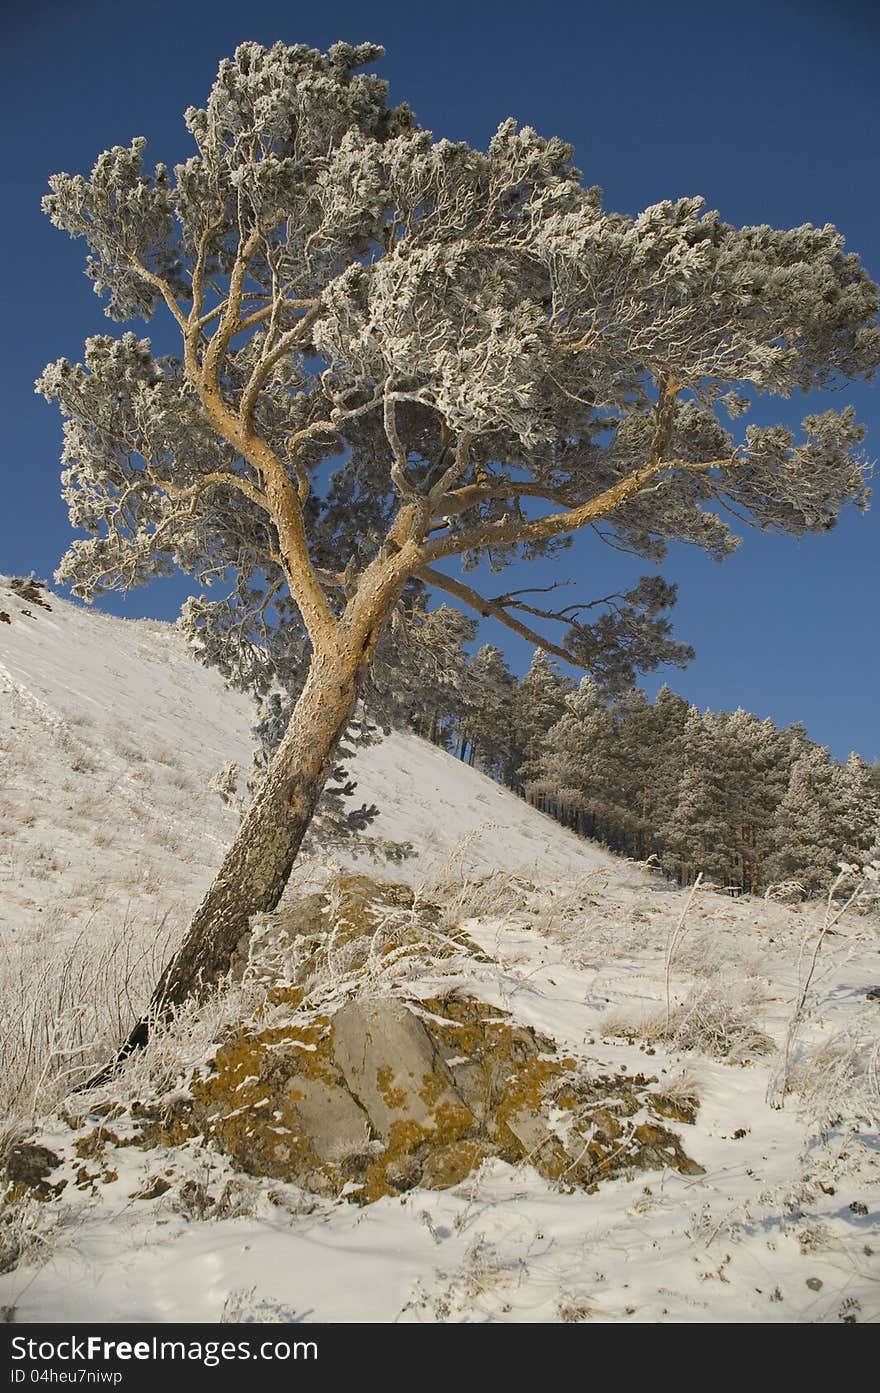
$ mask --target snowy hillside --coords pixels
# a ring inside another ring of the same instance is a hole
[[[26,601],[0,583],[0,608],[13,622],[0,624],[0,753],[4,791],[0,853],[0,932],[20,934],[99,928],[117,919],[121,908],[132,919],[185,924],[234,833],[237,818],[208,787],[212,776],[231,760],[250,770],[252,706],[245,697],[228,689],[219,675],[193,661],[173,626],[152,621],[124,621],[45,594],[50,610]],[[381,838],[412,843],[416,857],[381,869],[382,876],[417,883],[440,871],[451,856],[459,873],[477,875],[503,869],[525,874],[571,874],[613,864],[611,858],[565,831],[484,776],[413,735],[394,733],[384,742],[360,751],[350,767],[357,784],[356,802],[376,803],[382,814],[370,830]]]
[[[99,1093],[63,1099],[63,1068],[118,1019],[123,1027],[212,875],[237,823],[208,781],[230,759],[249,767],[249,704],[192,661],[169,625],[111,619],[45,595],[49,610],[0,585],[1,744],[0,1007],[6,1017],[0,1064],[10,1135],[27,1141],[5,1206],[0,1198],[0,1309],[10,1321],[338,1321],[859,1322],[880,1320],[880,1214],[878,1210],[880,963],[877,910],[868,903],[793,906],[671,889],[660,879],[579,840],[437,748],[399,734],[357,756],[358,798],[381,806],[380,836],[412,842],[418,855],[403,864],[357,866],[376,880],[405,879],[418,893],[377,923],[366,974],[355,982],[351,955],[317,935],[324,975],[315,978],[323,1019],[354,998],[405,998],[429,1020],[464,997],[534,1041],[553,1042],[592,1118],[584,1149],[607,1131],[615,1141],[592,1184],[574,1183],[584,1150],[550,1177],[539,1147],[569,1145],[570,1112],[534,1108],[539,1140],[518,1164],[490,1154],[465,1178],[441,1188],[422,1175],[365,1205],[354,1181],[338,1197],[306,1190],[269,1168],[245,1167],[190,1126],[136,1138],[146,1098],[161,1119],[216,1079],[215,1043],[244,1022],[249,1047],[263,1017],[247,982]],[[688,1165],[637,1156],[632,1138],[655,1135],[643,1104],[659,1098]],[[299,871],[285,898],[295,914],[326,870],[315,862]],[[437,956],[379,936],[424,922]],[[113,1002],[100,1014],[76,998],[81,983]],[[20,1162],[51,1155],[46,1181]],[[468,1068],[465,1046],[445,1063]]]

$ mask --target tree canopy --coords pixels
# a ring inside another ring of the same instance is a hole
[[[197,152],[178,167],[147,169],[143,138],[101,154],[90,176],[55,174],[44,207],[55,224],[88,244],[88,272],[110,318],[122,322],[168,312],[180,332],[180,354],[161,357],[132,332],[88,339],[82,364],[52,363],[36,385],[66,416],[63,483],[72,523],[90,535],[73,543],[58,572],[84,598],[183,568],[205,584],[230,579],[227,598],[191,600],[183,618],[209,658],[264,691],[274,679],[294,688],[308,656],[336,652],[344,636],[372,657],[396,606],[417,628],[427,584],[620,686],[639,669],[687,659],[664,617],[675,591],[654,575],[592,616],[579,604],[555,609],[522,591],[488,597],[442,567],[452,557],[493,566],[560,550],[581,527],[656,563],[671,541],[693,542],[720,559],[737,546],[724,509],[765,528],[796,534],[829,528],[844,505],[867,500],[861,429],[850,408],[807,415],[800,439],[786,426],[730,427],[758,393],[782,396],[872,375],[880,358],[877,289],[834,227],[732,227],[694,197],[659,203],[634,218],[603,210],[599,190],[585,186],[568,144],[504,120],[486,151],[432,137],[405,106],[390,106],[386,83],[366,69],[382,56],[379,46],[336,44],[325,54],[304,46],[245,44],[221,67],[205,108],[185,113]]]

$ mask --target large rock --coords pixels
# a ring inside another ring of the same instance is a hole
[[[660,1083],[656,1077],[596,1074],[561,1052],[553,1039],[519,1023],[501,1008],[455,991],[420,1002],[424,1015],[399,998],[354,997],[332,1014],[309,1008],[309,998],[325,983],[329,953],[349,983],[365,965],[363,986],[371,985],[374,958],[393,947],[436,948],[437,907],[416,901],[408,887],[379,884],[364,876],[341,876],[319,893],[264,918],[256,937],[266,939],[266,1018],[255,1017],[230,1032],[189,1081],[187,1093],[138,1113],[141,1143],[174,1147],[200,1135],[248,1174],[284,1179],[321,1195],[341,1195],[365,1204],[419,1185],[439,1189],[458,1184],[492,1156],[514,1165],[528,1162],[550,1180],[591,1190],[610,1176],[669,1166],[691,1175],[699,1170],[661,1119],[692,1122],[696,1112],[651,1086]],[[450,952],[476,952],[462,934],[443,932]],[[287,966],[279,985],[278,961]]]
[[[391,999],[352,1000],[333,1016],[333,1054],[351,1093],[366,1112],[378,1136],[388,1143],[397,1125],[404,1122],[424,1131],[453,1126],[460,1134],[474,1124],[474,1118],[454,1086],[452,1077],[425,1026],[400,1000]]]

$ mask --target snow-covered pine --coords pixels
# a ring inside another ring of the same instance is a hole
[[[675,804],[660,831],[664,852],[664,863],[673,868],[680,882],[691,883],[700,871],[708,878],[723,882],[731,858],[730,849],[731,830],[725,816],[725,772],[719,758],[721,741],[721,722],[710,712],[702,713],[693,706],[688,713],[682,737],[682,765]]]
[[[538,648],[534,653],[530,667],[519,684],[514,701],[513,726],[518,763],[515,787],[527,785],[537,770],[536,762],[540,760],[544,740],[550,730],[565,713],[566,699],[576,688],[571,678],[561,675],[556,663]]]
[[[773,853],[769,860],[769,879],[781,881],[798,881],[810,895],[823,891],[833,879],[846,842],[846,824],[840,792],[840,781],[824,747],[810,744],[794,759],[787,789],[778,806],[773,837]]]
[[[158,988],[169,1005],[224,973],[253,913],[274,907],[285,884],[387,625],[414,580],[443,591],[561,656],[601,663],[611,675],[669,649],[656,586],[598,632],[621,651],[609,657],[580,626],[581,611],[488,599],[441,568],[453,556],[491,564],[555,553],[582,527],[656,562],[670,541],[690,541],[723,558],[737,546],[715,502],[722,500],[763,527],[796,534],[828,529],[844,505],[866,501],[861,429],[851,408],[806,416],[800,441],[789,428],[751,425],[736,439],[719,413],[739,414],[743,389],[782,395],[873,374],[880,357],[877,289],[834,227],[731,227],[695,197],[659,202],[635,218],[603,211],[599,190],[584,186],[570,146],[504,120],[485,152],[420,131],[408,107],[389,107],[385,82],[362,70],[382,56],[379,46],[335,44],[326,54],[303,46],[243,44],[222,64],[205,108],[185,113],[197,153],[174,169],[146,170],[143,138],[100,155],[90,177],[55,174],[44,206],[55,224],[89,245],[88,271],[113,320],[149,319],[160,306],[180,330],[180,355],[157,356],[135,333],[89,338],[81,365],[60,360],[46,368],[37,386],[65,415],[64,488],[72,523],[90,535],[72,544],[58,575],[85,599],[180,569],[230,592],[209,611],[218,654],[268,689],[285,666],[307,666],[294,716],[182,951]],[[542,623],[563,624],[562,642],[537,632],[530,609]]]
[[[528,799],[574,826],[581,834],[606,839],[613,823],[620,780],[616,746],[617,742],[613,718],[595,682],[585,676],[577,691],[565,696],[563,714],[539,741],[536,752],[527,765],[526,795]]]
[[[844,828],[845,842],[842,852],[846,861],[861,865],[875,858],[874,848],[880,837],[880,787],[872,776],[871,768],[854,752],[849,755],[845,765],[837,769],[838,788]]]
[[[514,705],[518,688],[517,680],[510,671],[501,651],[493,645],[487,644],[481,647],[468,663],[468,699],[458,732],[458,753],[469,762],[507,782],[517,765],[514,725]]]

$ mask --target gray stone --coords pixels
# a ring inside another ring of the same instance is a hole
[[[506,1117],[506,1126],[520,1144],[526,1157],[530,1157],[540,1152],[549,1142],[558,1140],[550,1128],[546,1119],[539,1113],[523,1109]]]
[[[294,1107],[315,1154],[323,1162],[338,1163],[347,1156],[364,1150],[370,1140],[370,1128],[368,1116],[347,1090],[333,1084],[297,1074],[289,1080],[285,1090]]]
[[[377,1133],[386,1141],[395,1122],[406,1121],[429,1129],[434,1126],[438,1109],[449,1106],[464,1113],[468,1111],[455,1088],[450,1074],[423,1024],[397,999],[377,999],[351,1002],[340,1009],[333,1018],[333,1046],[335,1058],[351,1092],[366,1112]]]

